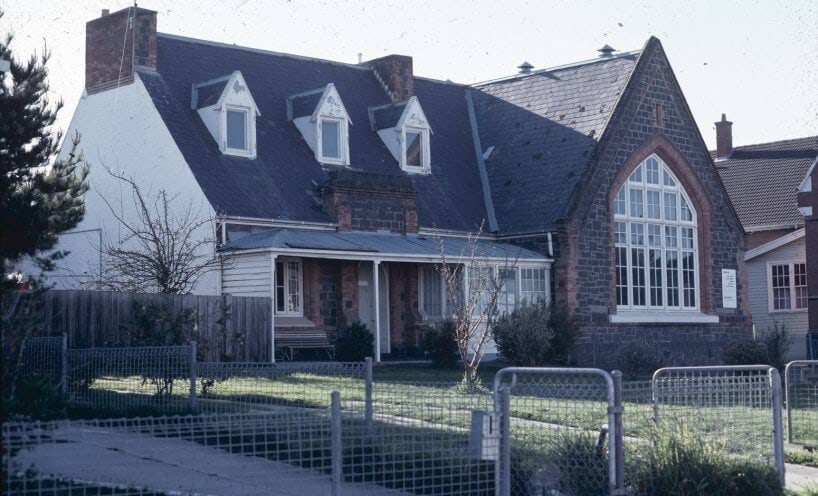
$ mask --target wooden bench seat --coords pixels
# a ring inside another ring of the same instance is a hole
[[[305,328],[276,328],[275,333],[275,349],[281,351],[284,360],[293,360],[297,350],[306,350],[311,349],[324,350],[330,359],[334,359],[335,348],[330,338],[325,330]]]

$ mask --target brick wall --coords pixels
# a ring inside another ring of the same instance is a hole
[[[818,333],[818,167],[813,169],[811,176],[811,192],[798,192],[798,207],[812,208],[812,215],[805,217],[805,236],[808,294],[808,319],[810,332]]]
[[[793,232],[795,229],[776,229],[778,230],[759,231],[746,234],[745,238],[746,240],[746,249],[750,250]]]
[[[411,180],[406,177],[375,174],[344,170],[332,172],[322,194],[324,204],[328,211],[334,215],[341,231],[373,231],[384,230],[397,233],[417,233],[418,222],[415,191]]]
[[[340,293],[338,296],[338,301],[340,309],[340,313],[336,314],[338,327],[341,328],[360,318],[359,309],[358,284],[358,262],[354,261],[340,261]]]
[[[415,347],[419,345],[417,329],[418,305],[418,264],[400,263],[388,263],[389,273],[389,295],[390,329],[393,353],[399,348]]]
[[[85,88],[91,94],[121,85],[130,84],[133,80],[134,67],[156,69],[157,45],[157,15],[155,11],[130,7],[90,21],[86,24],[86,43]]]
[[[602,339],[606,336],[627,336],[633,332],[643,333],[646,338],[664,339],[676,333],[689,331],[691,326],[609,325],[609,315],[615,311],[615,279],[611,205],[614,196],[633,168],[652,153],[657,153],[675,173],[691,197],[699,219],[699,266],[702,310],[720,315],[721,325],[701,329],[707,334],[727,329],[736,333],[750,333],[750,320],[747,305],[746,274],[743,261],[744,247],[743,233],[731,207],[674,77],[657,40],[652,40],[645,49],[642,62],[622,98],[622,105],[612,118],[608,129],[595,153],[592,165],[572,206],[570,217],[561,224],[556,236],[559,254],[555,267],[556,299],[572,307],[590,339]],[[722,309],[721,269],[737,270],[739,309]],[[663,119],[656,119],[656,106],[663,108]]]
[[[304,299],[305,317],[320,327],[331,329],[337,329],[339,320],[338,311],[340,298],[339,285],[341,274],[341,265],[339,261],[316,259],[303,259]]]
[[[402,55],[390,55],[366,62],[363,64],[372,68],[379,79],[384,85],[393,101],[398,102],[403,101],[414,95],[413,61],[411,57]]]

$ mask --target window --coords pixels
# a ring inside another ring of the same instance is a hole
[[[524,301],[528,303],[545,302],[548,298],[547,289],[548,282],[547,269],[543,267],[524,267],[504,268],[496,267],[473,267],[468,270],[470,294],[475,294],[479,292],[477,308],[483,308],[488,302],[490,294],[489,287],[478,287],[477,281],[481,280],[478,276],[479,271],[493,271],[494,275],[504,278],[505,283],[498,296],[496,306],[499,313],[510,312],[521,305]],[[421,313],[425,319],[433,320],[447,317],[452,311],[447,296],[447,288],[436,266],[429,264],[419,265],[419,306]]]
[[[321,119],[321,155],[323,159],[338,160],[342,159],[341,146],[341,124],[338,120]]]
[[[423,168],[423,136],[421,132],[406,130],[405,163],[406,167]]]
[[[696,311],[699,307],[697,225],[695,212],[686,193],[666,165],[657,156],[650,156],[636,168],[614,198],[613,206],[615,294],[617,307],[621,309],[682,310]]]
[[[801,310],[807,309],[806,263],[771,263],[768,270],[770,293],[769,312],[779,312]]]
[[[302,265],[300,260],[296,259],[285,259],[276,261],[276,271],[275,276],[276,286],[275,290],[276,302],[276,315],[303,316],[303,309],[302,302],[303,298],[302,287]]]
[[[245,110],[236,110],[228,109],[226,113],[226,136],[227,148],[234,150],[247,151],[247,116],[248,112]]]

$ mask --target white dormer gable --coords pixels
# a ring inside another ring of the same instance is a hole
[[[232,74],[194,85],[192,91],[192,105],[217,143],[221,152],[225,154],[251,158],[255,158],[257,154],[256,145],[256,119],[260,114],[258,107],[240,71],[234,71]]]
[[[425,174],[431,173],[431,163],[430,136],[433,132],[417,97],[413,96],[403,104],[395,104],[371,110],[373,124],[379,136],[397,161],[403,171],[412,173]],[[396,113],[403,106],[400,116],[395,121]]]
[[[316,161],[323,164],[342,165],[346,166],[350,164],[349,139],[349,126],[353,124],[334,84],[329,83],[326,87],[288,97],[288,117],[296,126],[315,155]]]

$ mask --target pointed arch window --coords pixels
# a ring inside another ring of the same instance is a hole
[[[699,281],[697,215],[689,196],[665,163],[657,155],[651,155],[634,170],[616,195],[613,202],[616,294],[617,310],[699,311]]]

